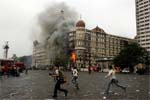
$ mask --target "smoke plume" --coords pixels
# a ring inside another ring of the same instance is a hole
[[[64,48],[66,47],[67,43],[67,41],[66,41],[68,37],[67,33],[71,31],[72,31],[76,21],[77,17],[77,12],[72,9],[64,3],[55,3],[53,4],[52,4],[43,12],[39,14],[38,21],[41,31],[40,36],[40,40],[45,43],[45,46],[49,49],[47,49],[49,53],[48,56],[51,56],[49,57],[53,58],[57,55],[64,52]]]

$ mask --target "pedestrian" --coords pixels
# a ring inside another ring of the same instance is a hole
[[[2,79],[2,68],[0,64],[0,79]]]
[[[89,66],[88,69],[89,74],[91,74],[91,66]]]
[[[126,87],[122,86],[118,84],[118,81],[115,74],[116,73],[114,65],[112,67],[111,64],[109,67],[109,71],[107,75],[104,77],[107,78],[109,77],[110,78],[110,82],[109,83],[106,91],[104,92],[107,94],[109,94],[109,90],[111,85],[114,84],[118,87],[119,87],[124,90],[126,91]]]
[[[63,75],[62,71],[60,71],[58,66],[56,66],[58,65],[54,66],[55,73],[53,74],[49,73],[49,75],[50,75],[55,78],[56,78],[56,83],[54,89],[54,93],[52,97],[57,97],[57,92],[58,90],[64,92],[65,96],[67,96],[68,92],[66,89],[62,89],[61,86],[61,84],[64,84],[66,82],[64,74]]]
[[[26,66],[25,70],[25,74],[28,74],[28,68]]]
[[[77,67],[73,67],[72,72],[72,81],[71,79],[72,82],[75,86],[77,90],[79,89],[78,82],[78,74]]]
[[[8,77],[9,77],[9,69],[8,65],[5,65],[4,68],[4,75]]]
[[[18,65],[16,68],[16,73],[17,71],[16,76],[17,77],[21,76],[20,75],[20,71],[19,73],[20,67]]]

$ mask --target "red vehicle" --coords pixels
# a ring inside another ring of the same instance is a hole
[[[91,70],[97,72],[100,70],[98,66],[91,66]]]
[[[15,64],[15,67],[19,68],[19,72],[22,72],[25,68],[25,64],[22,62],[15,62],[14,66]]]
[[[0,59],[0,65],[3,66],[7,65],[10,66],[14,64],[14,60],[12,59]]]
[[[22,72],[25,68],[25,67],[24,63],[20,62],[16,62],[12,59],[0,59],[0,73],[3,75],[7,75],[18,72]],[[17,72],[12,72],[14,71],[16,71]],[[13,71],[12,71],[12,70],[13,70]]]
[[[2,74],[8,74],[8,73],[10,69],[10,66],[11,68],[14,64],[14,60],[12,59],[0,59],[0,70]]]

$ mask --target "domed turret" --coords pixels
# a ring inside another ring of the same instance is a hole
[[[79,20],[76,24],[76,27],[85,27],[85,22],[83,20]]]

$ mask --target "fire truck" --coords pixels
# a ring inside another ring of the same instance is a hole
[[[19,72],[23,72],[21,71],[25,70],[25,64],[22,62],[15,62],[15,64],[14,65],[19,68]]]
[[[24,63],[20,62],[16,62],[12,59],[0,59],[0,71],[1,75],[14,75],[15,74],[16,75],[23,71],[25,68],[25,67]]]
[[[2,76],[4,74],[8,74],[8,73],[10,69],[10,66],[11,68],[14,64],[14,60],[12,59],[0,59],[0,69]]]

